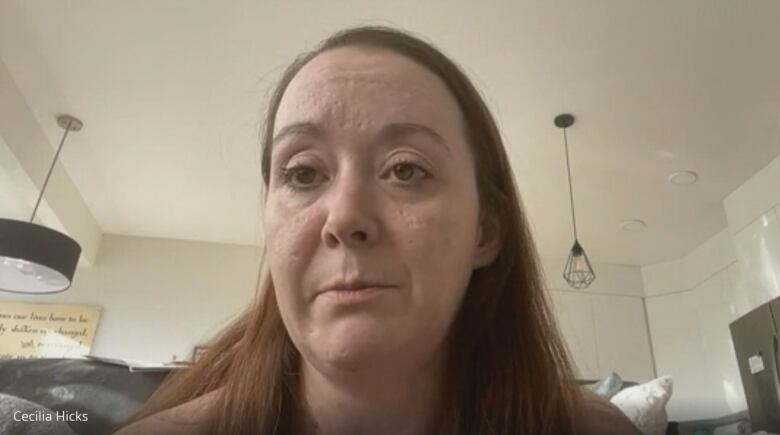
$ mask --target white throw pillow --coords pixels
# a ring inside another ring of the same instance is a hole
[[[610,401],[622,411],[644,435],[664,435],[668,421],[665,406],[671,396],[673,388],[673,382],[671,376],[663,376],[643,384],[625,389],[613,396]]]

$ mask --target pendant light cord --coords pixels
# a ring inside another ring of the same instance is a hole
[[[567,167],[568,180],[569,184],[570,200],[571,212],[572,216],[573,232],[575,241],[578,241],[576,221],[574,206],[572,181],[570,165],[569,158],[569,154],[567,137],[566,128],[563,128],[565,146],[565,150]]]
[[[29,222],[32,223],[35,217],[51,175],[58,159],[58,157],[68,134],[71,129],[72,124],[73,120],[68,120],[68,123],[57,150],[42,187],[33,211]]]

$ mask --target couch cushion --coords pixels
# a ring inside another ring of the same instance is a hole
[[[609,399],[619,392],[623,387],[624,381],[617,373],[613,372],[595,383],[586,385],[586,388],[603,398]]]
[[[158,387],[168,372],[130,372],[127,368],[97,361],[74,359],[30,359],[28,360],[0,360],[0,393],[16,396],[41,405],[54,411],[78,412],[87,415],[87,421],[72,421],[68,422],[73,431],[81,435],[106,434],[130,416]]]
[[[618,393],[610,399],[640,430],[645,435],[662,435],[666,432],[668,419],[665,407],[672,394],[673,386],[672,377],[664,376],[643,384],[625,389]]]
[[[0,393],[0,434],[5,435],[74,435],[68,424],[64,421],[65,415],[58,415],[53,411],[45,407],[18,397]]]

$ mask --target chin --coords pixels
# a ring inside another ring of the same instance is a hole
[[[315,345],[315,354],[320,355],[322,362],[336,368],[342,368],[348,370],[357,370],[363,367],[376,366],[378,362],[387,361],[387,354],[392,353],[387,344],[389,338],[380,333],[351,333],[332,336]]]

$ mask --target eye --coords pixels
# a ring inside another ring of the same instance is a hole
[[[416,164],[409,162],[400,162],[393,165],[391,170],[394,177],[401,181],[407,182],[426,178],[429,176],[428,172]]]
[[[297,190],[303,190],[311,188],[319,182],[325,181],[325,177],[320,174],[312,167],[304,165],[296,165],[294,166],[280,169],[282,184]]]

